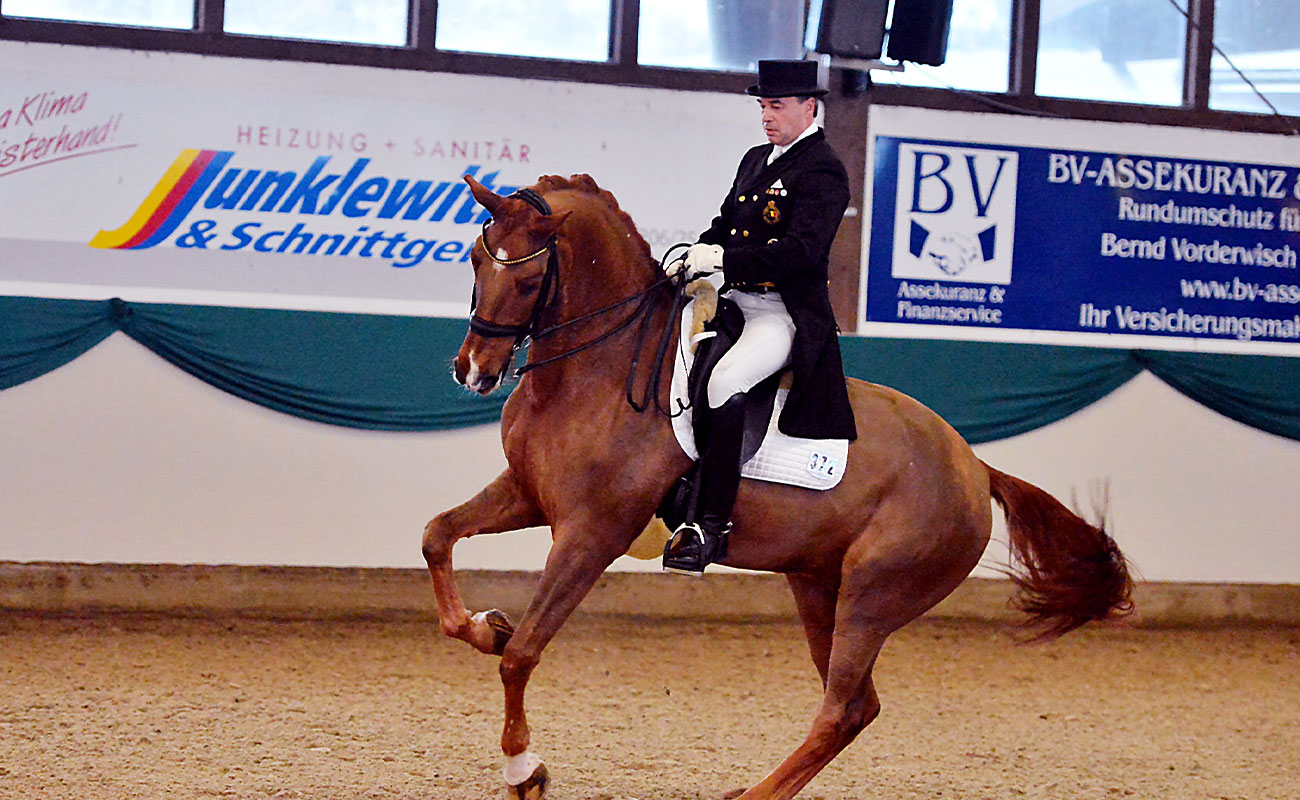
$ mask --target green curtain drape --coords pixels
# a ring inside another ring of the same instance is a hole
[[[1133,354],[1134,360],[1177,391],[1225,416],[1261,430],[1292,439],[1300,439],[1300,358],[1254,358],[1215,354],[1194,354],[1158,351],[1140,351]]]
[[[105,314],[105,304],[36,298],[20,298],[0,297],[0,389],[8,388],[40,376],[74,359],[97,344],[117,329],[111,317]]]
[[[138,303],[0,297],[0,390],[30,380],[72,360],[118,330],[190,374],[239,397],[296,416],[348,427],[398,431],[437,430],[497,421],[505,395],[480,398],[464,391],[449,379],[450,363],[465,333],[464,320]],[[1039,428],[1094,403],[1146,369],[1179,392],[1232,419],[1284,437],[1300,440],[1300,358],[1221,355],[995,343],[843,337],[841,342],[846,373],[906,391],[938,412],[973,444],[1002,439]]]
[[[118,330],[184,371],[227,392],[275,410],[326,423],[358,428],[399,431],[439,430],[497,421],[505,395],[481,398],[456,385],[450,378],[450,364],[466,331],[464,320],[137,303],[0,297],[0,390],[57,368]]]
[[[1045,426],[1099,400],[1142,371],[1125,350],[994,343],[842,337],[841,344],[846,374],[892,387],[922,401],[950,423],[972,444],[1002,439]]]

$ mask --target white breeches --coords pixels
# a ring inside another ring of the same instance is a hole
[[[756,294],[731,290],[725,296],[736,303],[744,314],[745,326],[740,337],[715,367],[708,384],[708,401],[711,408],[721,407],[734,394],[747,391],[760,382],[789,364],[795,331],[795,326],[779,293]]]

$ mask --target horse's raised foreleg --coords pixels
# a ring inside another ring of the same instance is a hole
[[[451,555],[455,541],[478,534],[503,532],[539,524],[544,521],[540,512],[523,493],[513,473],[507,469],[469,501],[437,516],[426,525],[422,550],[432,578],[442,630],[447,636],[465,641],[484,653],[501,654],[511,635],[511,626],[504,613],[494,610],[471,616],[464,604],[455,581]]]
[[[505,777],[512,796],[531,800],[543,796],[547,780],[546,768],[540,760],[529,752],[530,732],[526,719],[524,700],[526,686],[543,650],[613,560],[623,553],[636,531],[619,531],[616,523],[588,520],[584,524],[555,526],[555,539],[537,589],[528,609],[502,655],[500,672],[504,690],[505,710],[502,749],[506,758]]]

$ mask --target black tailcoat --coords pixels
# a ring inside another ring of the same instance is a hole
[[[720,245],[724,249],[723,270],[727,282],[737,284],[773,283],[779,292],[797,328],[792,351],[793,383],[777,427],[786,435],[818,439],[857,437],[847,393],[828,287],[828,259],[830,247],[850,198],[847,175],[842,163],[819,130],[794,144],[771,164],[765,164],[773,145],[763,145],[750,149],[742,159],[735,180],[710,228],[698,238],[703,243]]]

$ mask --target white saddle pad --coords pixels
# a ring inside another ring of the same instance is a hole
[[[807,439],[788,436],[778,431],[777,422],[789,391],[782,387],[777,394],[774,410],[764,441],[754,456],[742,466],[742,477],[818,490],[831,489],[840,482],[847,462],[848,442],[844,440]],[[691,320],[695,301],[691,300],[683,312],[681,333],[671,388],[673,407],[678,409],[687,403],[687,378],[694,356],[690,347]],[[672,418],[673,429],[680,446],[691,459],[698,459],[692,427],[693,413],[689,410]]]

